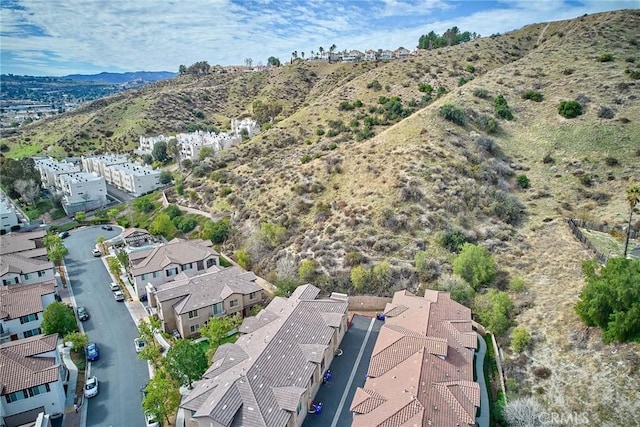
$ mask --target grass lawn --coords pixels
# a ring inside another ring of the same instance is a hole
[[[229,336],[222,339],[220,343],[220,345],[227,343],[232,343],[236,342],[239,336],[238,333]],[[203,349],[206,355],[207,351],[211,348],[211,345],[209,341],[205,339],[201,341],[197,344]]]
[[[24,207],[23,209],[26,214],[30,220],[34,220],[42,216],[46,212],[47,212],[53,208],[53,202],[49,199],[40,199],[35,207],[29,206]]]

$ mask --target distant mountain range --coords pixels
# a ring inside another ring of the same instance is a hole
[[[176,76],[178,74],[165,71],[137,71],[135,72],[114,73],[108,72],[104,72],[97,74],[92,74],[88,75],[82,74],[73,74],[62,77],[63,78],[79,81],[91,81],[115,84],[120,84],[135,81],[139,81],[152,82],[160,80],[170,79]]]

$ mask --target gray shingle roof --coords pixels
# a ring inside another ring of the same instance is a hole
[[[42,300],[43,295],[51,294],[55,292],[55,280],[51,280],[47,282],[24,285],[20,284],[0,287],[0,319],[16,319],[29,314],[40,313],[44,311]]]
[[[35,386],[57,381],[59,374],[59,365],[55,363],[55,359],[50,357],[33,357],[56,349],[58,334],[48,335],[49,336],[40,335],[16,341],[0,344],[0,391],[3,395]]]
[[[165,267],[171,264],[178,264],[182,265],[203,260],[210,256],[220,256],[212,247],[211,241],[204,241],[200,239],[183,241],[185,240],[174,239],[165,245],[159,246],[148,251],[143,251],[145,258],[138,261],[138,257],[142,254],[136,254],[136,262],[132,262],[131,272],[133,276],[137,276],[161,270]]]
[[[41,239],[46,235],[45,231],[39,230],[37,231],[18,233],[10,233],[0,237],[0,255],[2,255],[21,252],[36,248],[39,246],[36,242]]]
[[[313,354],[328,346],[334,333],[334,327],[328,325],[336,318],[346,316],[348,301],[314,300],[320,290],[308,284],[302,289],[298,288],[289,299],[277,297],[259,314],[258,319],[242,324],[253,332],[240,337],[234,345],[223,345],[217,351],[212,365],[195,386],[190,395],[184,398],[181,406],[196,411],[194,416],[214,419],[219,422],[224,420],[226,426],[257,426],[273,427],[286,426],[292,413],[296,411],[300,395],[305,391],[317,363],[310,359],[320,360]],[[241,403],[230,422],[227,412],[238,405],[238,398]],[[233,364],[227,361],[233,355]],[[207,399],[200,397],[207,392]]]
[[[16,254],[8,254],[0,256],[0,276],[10,273],[19,274],[25,274],[38,272],[54,268],[54,264],[50,261],[24,257],[20,253]]]

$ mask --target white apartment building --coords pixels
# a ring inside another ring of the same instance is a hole
[[[231,133],[236,136],[240,136],[243,129],[247,131],[248,137],[250,138],[260,133],[260,127],[258,123],[254,120],[250,118],[244,118],[242,119],[232,119],[231,124]]]
[[[64,161],[59,162],[52,158],[34,158],[35,166],[40,173],[43,186],[47,188],[56,188],[58,176],[62,174],[72,173],[81,171],[80,167],[72,163]]]
[[[225,148],[232,146],[241,141],[241,137],[232,135],[227,133],[221,133],[217,134],[211,132],[197,131],[192,133],[183,133],[176,135],[176,139],[180,148],[181,159],[197,159],[201,150],[206,147],[209,147],[215,151],[219,151]]]
[[[160,142],[168,143],[171,137],[162,135],[152,136],[148,137],[140,136],[139,139],[139,147],[136,151],[140,154],[151,154],[155,145]]]
[[[0,195],[0,229],[6,232],[11,231],[11,227],[17,226],[19,224],[14,205],[6,198],[2,195]]]
[[[130,193],[135,196],[140,196],[161,187],[160,178],[161,171],[153,169],[149,167],[129,162],[126,156],[101,155],[94,157],[82,157],[82,164],[85,171],[97,173],[105,179],[107,183]]]

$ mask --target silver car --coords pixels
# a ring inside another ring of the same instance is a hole
[[[125,298],[123,293],[120,291],[117,291],[113,292],[114,297],[116,301],[124,301]]]

